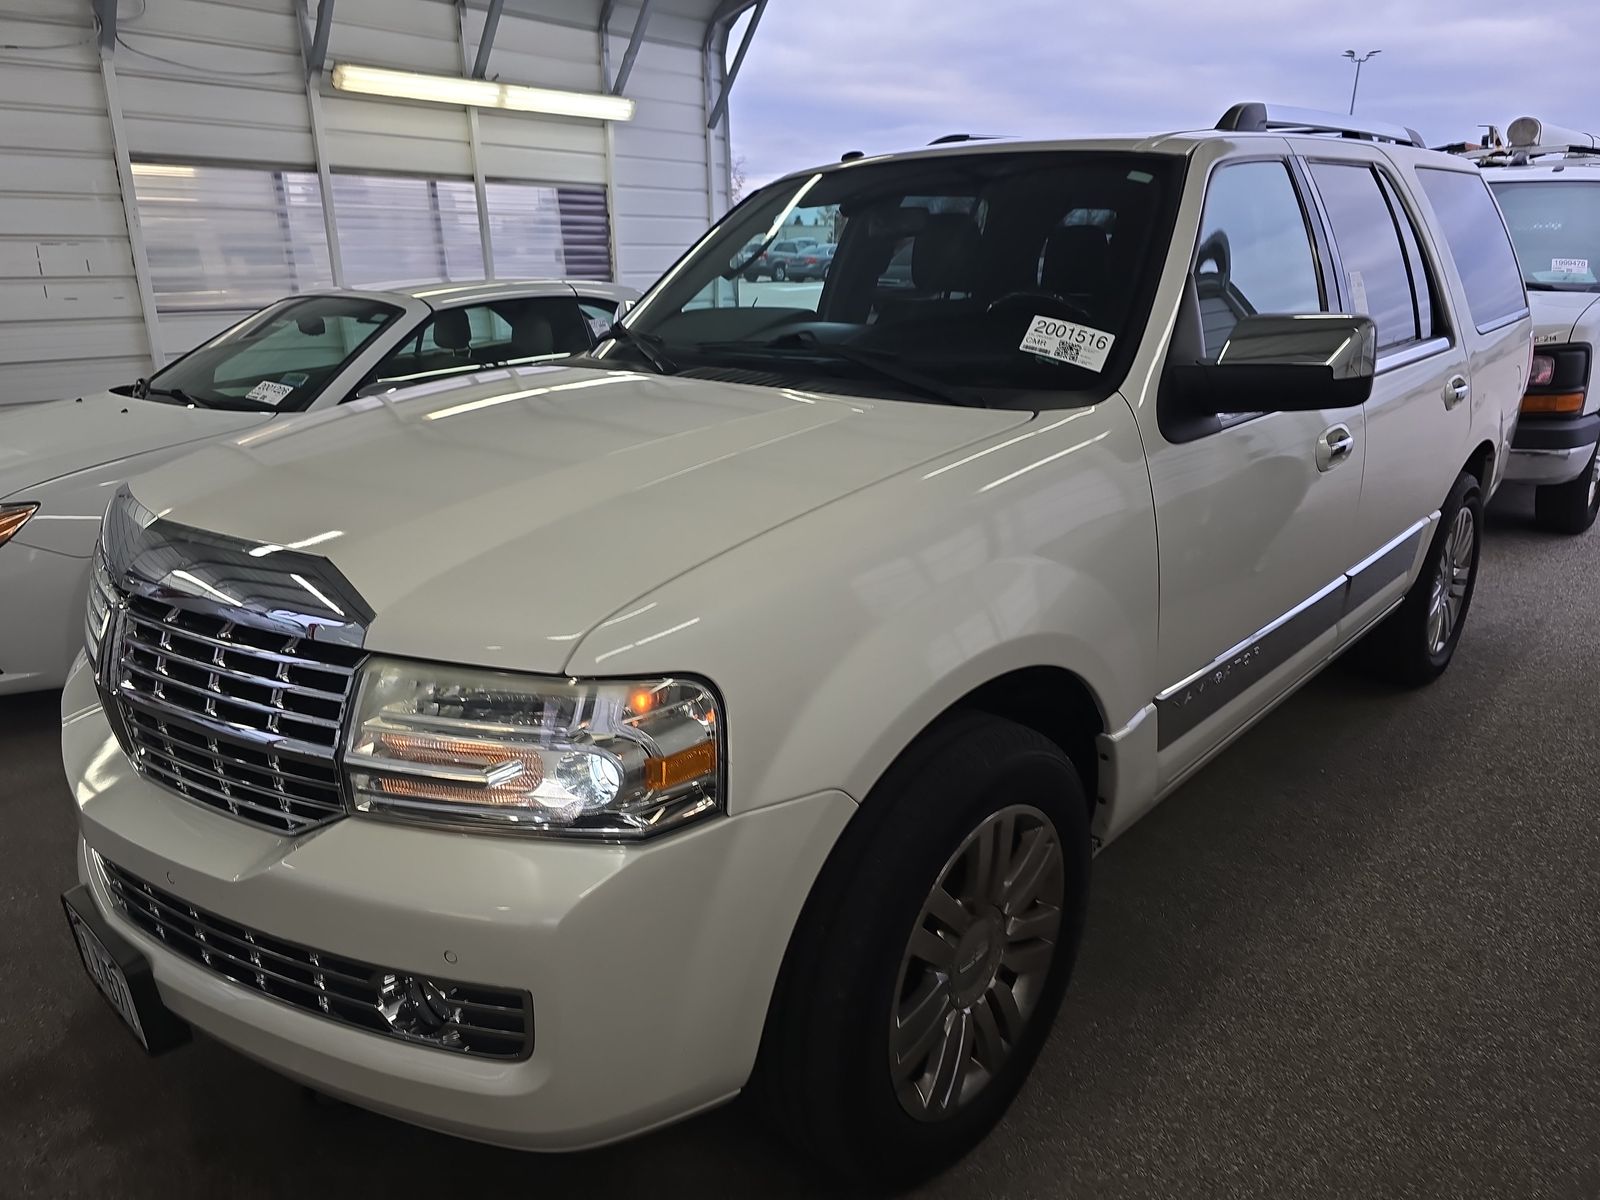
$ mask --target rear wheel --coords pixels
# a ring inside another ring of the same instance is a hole
[[[1540,487],[1535,491],[1535,519],[1540,526],[1550,531],[1575,535],[1584,533],[1593,525],[1600,510],[1600,444],[1590,455],[1584,471],[1576,478],[1564,484]]]
[[[785,281],[787,278],[787,269],[784,264],[780,263],[773,268],[773,277],[775,281]]]
[[[874,791],[830,857],[794,934],[772,1005],[755,1088],[779,1128],[847,1176],[901,1184],[932,1174],[966,1152],[989,1132],[1019,1090],[1043,1045],[1068,980],[1082,928],[1089,864],[1088,805],[1071,764],[1056,745],[1024,726],[979,714],[956,714],[918,739]]]
[[[1422,686],[1439,677],[1450,663],[1462,632],[1475,588],[1481,543],[1483,505],[1481,489],[1475,476],[1464,472],[1457,480],[1444,506],[1422,571],[1396,611],[1368,637],[1362,657],[1374,673],[1405,686]]]

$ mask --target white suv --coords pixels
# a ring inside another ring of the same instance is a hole
[[[1591,393],[1590,381],[1594,351],[1600,340],[1600,138],[1551,126],[1532,118],[1520,118],[1507,128],[1509,145],[1474,154],[1506,217],[1531,296],[1536,345],[1530,381],[1507,470],[1507,480],[1533,484],[1536,520],[1550,530],[1576,534],[1590,529],[1600,511],[1600,392]]]
[[[1476,166],[1412,146],[1409,133],[1247,105],[1210,131],[1132,139],[959,145],[830,166],[779,180],[745,200],[668,272],[591,362],[464,380],[221,444],[134,481],[107,512],[83,659],[63,695],[63,758],[80,810],[79,885],[65,899],[88,969],[152,1050],[180,1041],[188,1023],[311,1086],[416,1123],[510,1146],[562,1150],[623,1139],[753,1090],[804,1145],[848,1171],[901,1180],[937,1169],[982,1138],[1021,1086],[1055,1018],[1083,927],[1091,856],[1358,638],[1375,667],[1410,685],[1437,677],[1455,652],[1476,582],[1483,502],[1498,480],[1529,364],[1532,326],[1511,245]],[[819,292],[751,306],[739,261],[796,214],[840,229],[835,264]],[[913,286],[881,283],[886,263],[909,237]]]

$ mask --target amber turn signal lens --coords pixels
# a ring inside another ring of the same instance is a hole
[[[1520,410],[1525,414],[1550,415],[1566,415],[1582,413],[1586,395],[1582,392],[1563,392],[1565,393],[1525,394]]]
[[[644,767],[644,782],[651,791],[663,791],[706,776],[715,769],[717,761],[716,743],[709,741],[695,745],[666,757],[652,757],[646,760]]]
[[[37,504],[30,503],[15,505],[0,505],[0,547],[12,538],[37,510]]]

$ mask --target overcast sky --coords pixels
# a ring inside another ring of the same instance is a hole
[[[1358,113],[1414,126],[1432,144],[1476,137],[1476,125],[1531,115],[1583,130],[1600,131],[1600,89],[1592,43],[1600,28],[1600,0],[1127,0],[1100,4],[1063,0],[771,0],[736,86],[731,135],[752,184],[859,149],[869,153],[918,146],[941,134],[960,132],[1039,136],[1142,132],[1211,126],[1234,101],[1259,100],[1346,111],[1354,71],[1343,50],[1383,50],[1362,69]]]

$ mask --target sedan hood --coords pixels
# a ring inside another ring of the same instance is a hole
[[[377,613],[366,643],[376,650],[442,660],[558,673],[582,635],[645,592],[754,536],[882,479],[1031,419],[1032,414],[864,399],[673,377],[562,368],[491,372],[389,397],[372,397],[328,414],[218,442],[132,483],[133,494],[154,512],[186,525],[324,556],[341,571]]]
[[[214,410],[136,399],[102,391],[76,400],[65,400],[0,409],[0,499],[27,499],[26,491],[56,478],[150,451],[244,430],[273,417],[272,413]]]
[[[1576,340],[1576,326],[1587,311],[1600,301],[1600,294],[1585,292],[1556,292],[1534,291],[1529,293],[1530,306],[1535,323],[1534,336],[1536,344],[1563,343]]]

